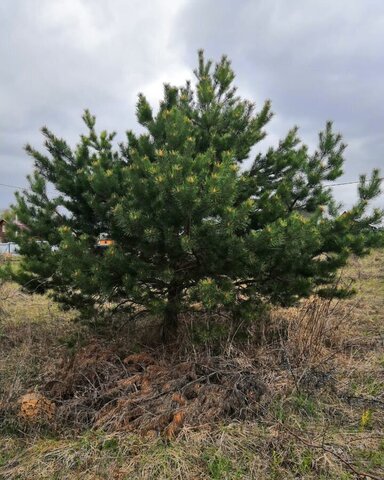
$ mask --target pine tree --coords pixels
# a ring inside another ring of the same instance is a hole
[[[374,241],[370,226],[381,221],[381,210],[368,211],[368,202],[380,192],[379,172],[374,170],[370,179],[361,175],[358,201],[354,207],[343,213],[326,184],[343,174],[345,144],[329,122],[319,137],[319,148],[312,154],[299,138],[297,128],[292,129],[277,147],[257,155],[249,169],[242,165],[255,145],[265,137],[265,127],[272,115],[269,100],[257,111],[252,103],[239,97],[233,83],[235,75],[225,55],[215,66],[200,51],[195,86],[188,82],[180,88],[165,84],[163,100],[155,113],[142,93],[138,97],[136,117],[146,132],[139,134],[127,131],[127,142],[115,147],[113,133],[95,131],[95,118],[87,110],[83,117],[87,130],[74,149],[46,128],[42,128],[47,155],[27,145],[26,152],[34,158],[35,170],[29,178],[30,189],[18,194],[13,210],[28,229],[18,232],[17,239],[22,257],[20,269],[12,275],[28,292],[49,293],[65,307],[79,309],[84,317],[109,309],[133,312],[143,309],[164,316],[164,339],[172,338],[176,334],[179,314],[197,300],[208,309],[224,309],[236,318],[254,318],[255,309],[265,303],[290,305],[313,293],[330,296],[345,295],[347,291],[333,285],[337,270],[345,264],[350,254],[365,255]],[[102,234],[112,241],[103,250],[97,245]]]

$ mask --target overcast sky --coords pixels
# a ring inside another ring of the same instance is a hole
[[[116,130],[120,140],[127,129],[137,128],[134,114],[137,92],[144,92],[154,105],[161,96],[163,82],[183,84],[195,68],[197,48],[204,48],[208,57],[218,59],[224,52],[231,58],[236,74],[240,93],[260,104],[270,97],[275,114],[264,146],[275,143],[293,125],[299,125],[303,140],[311,146],[316,144],[317,134],[330,118],[348,143],[344,180],[357,180],[359,174],[383,165],[384,153],[384,0],[376,0],[83,0],[0,0],[0,184],[26,186],[25,176],[32,171],[32,160],[22,150],[26,142],[42,149],[42,138],[39,130],[44,124],[74,145],[83,130],[81,112],[87,107],[96,115],[99,129]],[[350,206],[355,195],[356,185],[334,188],[338,198]],[[5,208],[13,201],[13,189],[0,185],[0,209]],[[384,207],[383,194],[377,203]]]

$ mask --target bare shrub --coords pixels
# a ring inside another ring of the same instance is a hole
[[[312,364],[318,362],[324,355],[326,348],[339,342],[338,333],[342,325],[348,318],[348,313],[340,311],[339,305],[333,301],[321,299],[316,297],[310,299],[302,304],[299,308],[290,310],[285,314],[286,328],[286,332],[285,337],[281,335],[281,343],[284,349],[288,354],[290,358],[296,365],[303,364]]]

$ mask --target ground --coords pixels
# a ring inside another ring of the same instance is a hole
[[[309,299],[296,308],[264,312],[262,321],[248,327],[248,340],[242,340],[226,329],[222,319],[185,317],[180,343],[168,350],[158,345],[155,338],[143,345],[143,332],[156,332],[156,319],[144,319],[143,327],[113,323],[107,332],[97,328],[92,331],[74,321],[75,313],[63,313],[47,297],[26,296],[14,285],[6,284],[1,287],[0,349],[0,478],[9,479],[274,479],[384,479],[384,252],[378,250],[362,260],[353,259],[341,274],[340,281],[353,283],[357,293],[352,299],[337,301]]]

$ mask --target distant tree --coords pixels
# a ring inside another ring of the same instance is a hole
[[[243,165],[255,145],[266,136],[264,128],[272,116],[268,100],[257,113],[252,103],[239,97],[233,84],[235,75],[225,55],[215,66],[200,51],[195,86],[188,82],[181,88],[166,84],[158,111],[154,112],[144,96],[139,94],[136,114],[144,133],[127,132],[127,142],[115,148],[114,133],[95,132],[95,118],[87,110],[83,117],[88,130],[74,149],[46,128],[42,128],[47,154],[43,154],[28,145],[25,151],[34,158],[35,170],[29,178],[30,189],[18,194],[13,210],[28,230],[19,231],[17,239],[22,257],[20,268],[12,275],[27,291],[50,294],[64,306],[78,308],[84,316],[111,309],[125,309],[132,312],[142,308],[164,317],[164,339],[175,338],[179,314],[197,301],[208,309],[223,308],[235,318],[255,318],[254,311],[264,303],[290,305],[311,294],[339,296],[348,292],[332,285],[338,268],[345,264],[350,254],[365,255],[375,237],[369,226],[379,223],[383,212],[376,210],[368,211],[368,202],[380,193],[379,171],[374,170],[370,179],[361,175],[357,204],[343,214],[326,184],[342,176],[345,145],[329,121],[320,136],[318,149],[312,153],[300,140],[295,126],[276,147],[256,155],[250,167]],[[102,251],[98,244],[101,235],[112,241]]]

